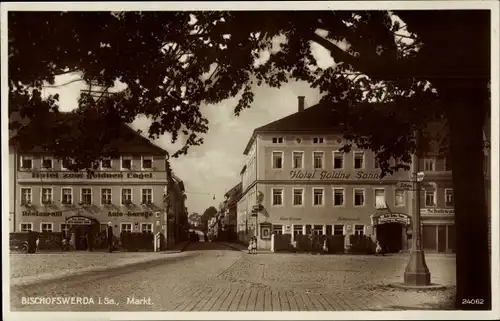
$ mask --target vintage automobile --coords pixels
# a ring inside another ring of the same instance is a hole
[[[9,245],[10,251],[16,251],[22,253],[29,253],[34,252],[34,247],[30,248],[30,244],[29,240],[30,234],[25,232],[21,232],[19,233],[10,233],[9,236]]]

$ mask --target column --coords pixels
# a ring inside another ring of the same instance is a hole
[[[305,235],[306,235],[306,224],[303,224],[302,227],[302,234]]]
[[[327,230],[326,225],[323,225],[322,230],[322,234],[325,235],[327,234]]]

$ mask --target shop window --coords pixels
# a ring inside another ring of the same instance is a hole
[[[281,205],[283,205],[283,189],[273,189],[272,195],[273,193],[272,205],[276,206]]]
[[[53,224],[51,223],[41,223],[41,229],[40,227],[41,232],[53,232]]]
[[[354,152],[354,168],[357,169],[363,169],[364,167],[364,152],[360,151],[356,152]]]
[[[302,235],[303,233],[303,226],[301,225],[293,225],[293,233],[296,235]]]
[[[343,169],[344,159],[344,153],[339,151],[334,151],[333,154],[333,168],[336,169]]]
[[[21,232],[26,232],[33,231],[33,224],[31,223],[20,223],[20,228]]]
[[[149,233],[153,232],[153,224],[149,223],[142,223],[141,226],[141,232],[149,232]]]
[[[132,224],[130,223],[121,223],[120,226],[120,231],[123,232],[132,232]]]
[[[314,189],[313,190],[313,205],[316,206],[322,206],[323,204],[323,198],[324,190],[320,188],[316,188]]]
[[[283,152],[273,152],[272,155],[272,167],[275,169],[282,169],[283,167]]]
[[[294,169],[298,169],[303,168],[303,159],[304,153],[302,152],[293,152],[293,167]]]
[[[314,169],[322,169],[323,167],[324,153],[322,152],[313,152],[313,157]]]
[[[304,205],[303,204],[303,197],[304,191],[302,188],[298,189],[299,188],[294,188],[293,191],[293,205],[298,206]]]
[[[360,235],[360,236],[364,235],[364,225],[355,225],[354,230],[354,234],[356,235]]]
[[[344,225],[334,225],[334,235],[344,235]]]
[[[321,225],[314,225],[313,230],[315,234],[319,235],[323,235],[323,226]]]
[[[283,226],[281,225],[273,225],[273,233],[276,234],[283,234]]]

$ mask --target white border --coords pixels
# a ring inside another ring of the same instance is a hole
[[[462,320],[473,319],[499,319],[498,283],[500,284],[498,264],[500,240],[498,230],[500,226],[499,209],[499,134],[499,91],[494,89],[499,88],[498,58],[500,55],[498,43],[499,38],[498,21],[499,4],[495,1],[407,1],[393,2],[371,1],[349,2],[342,1],[334,2],[304,1],[290,2],[222,2],[169,2],[146,2],[138,4],[133,2],[95,3],[81,2],[77,3],[63,2],[44,3],[40,2],[22,3],[1,3],[1,24],[7,24],[7,10],[55,11],[60,10],[90,11],[97,10],[162,10],[231,10],[284,10],[282,8],[315,10],[330,9],[353,9],[357,10],[382,9],[390,10],[403,9],[492,9],[491,59],[492,67],[491,100],[492,104],[491,113],[492,124],[491,129],[491,187],[492,253],[492,277],[493,311],[429,311],[351,312],[316,312],[312,313],[292,312],[260,312],[248,313],[234,312],[216,313],[194,312],[187,313],[179,312],[168,312],[168,319],[247,320],[263,319],[308,320],[350,319],[355,320],[374,319],[381,320],[422,319],[437,320],[458,319]],[[93,320],[97,319],[130,320],[131,318],[139,320],[165,320],[165,312],[98,312],[83,313],[19,312],[10,312],[9,282],[3,282],[5,317],[9,320],[66,320],[78,315],[78,319]],[[7,59],[2,59],[1,77],[2,87],[2,140],[8,136],[7,131],[8,118],[7,111]],[[3,174],[2,195],[8,200],[10,194],[8,176]],[[2,144],[2,160],[8,159],[8,145],[5,139]],[[4,247],[6,247],[10,224],[3,224]],[[5,280],[9,280],[9,264],[5,264],[3,271]],[[7,27],[1,28],[2,40],[7,39]],[[3,262],[8,262],[9,257],[8,250],[3,250]],[[1,48],[3,57],[7,57],[8,48],[4,44]],[[3,161],[3,172],[8,173],[8,162]],[[8,213],[8,203],[3,201],[3,212]]]

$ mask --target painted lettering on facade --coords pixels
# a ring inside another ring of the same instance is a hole
[[[29,211],[22,211],[22,216],[49,216],[58,217],[62,216],[62,212],[61,211],[53,212],[47,212]]]
[[[430,208],[425,208],[421,209],[421,214],[428,215],[454,215],[454,209],[450,209]]]
[[[279,219],[282,221],[298,221],[302,220],[302,218],[294,217],[280,217]]]
[[[137,173],[133,172],[129,173],[106,173],[100,172],[91,174],[85,173],[73,173],[75,172],[67,173],[62,173],[56,172],[46,173],[32,172],[32,178],[36,178],[65,179],[121,179],[125,178],[130,179],[153,179],[153,173]]]
[[[337,221],[360,221],[360,218],[358,217],[349,218],[345,217],[339,217],[338,216]]]
[[[381,178],[380,173],[368,173],[361,171],[355,172],[354,174],[336,171],[321,171],[315,170],[311,171],[292,170],[290,173],[290,179],[310,179],[329,180],[333,180],[337,179],[340,180],[359,179],[357,180],[363,179],[367,179],[380,180]]]
[[[127,213],[119,212],[109,212],[108,215],[110,217],[121,217],[125,216],[130,217],[143,217],[148,218],[153,216],[153,212],[149,212],[145,211],[147,212],[125,212]]]

